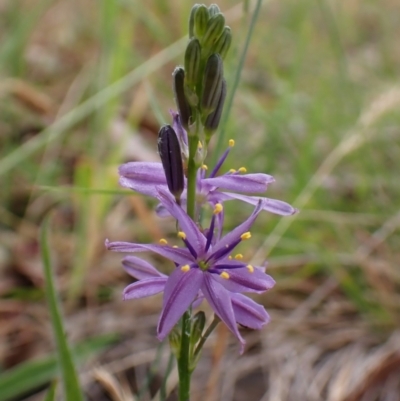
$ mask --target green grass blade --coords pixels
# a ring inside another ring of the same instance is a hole
[[[8,401],[31,391],[44,385],[54,379],[59,373],[59,369],[56,355],[51,355],[36,360],[32,360],[19,364],[14,368],[5,372],[0,375],[0,401]],[[87,340],[77,345],[72,351],[77,362],[86,360],[91,355],[98,352],[105,347],[117,340],[117,336],[113,335],[106,335]]]
[[[258,0],[250,22],[246,37],[245,43],[243,48],[235,74],[232,89],[228,92],[229,94],[224,110],[220,127],[220,131],[218,135],[218,139],[217,143],[212,159],[213,161],[211,165],[216,165],[217,157],[221,152],[222,147],[225,142],[225,137],[226,125],[232,108],[233,102],[240,79],[242,71],[248,50],[251,38],[253,34],[254,29],[262,4],[262,0]]]
[[[139,66],[131,72],[106,88],[102,90],[72,110],[61,117],[61,118],[37,135],[0,160],[0,176],[5,174],[24,160],[37,152],[49,143],[59,138],[72,127],[119,95],[123,94],[144,78],[175,58],[183,51],[187,37],[183,37],[171,45],[161,51]]]
[[[43,263],[45,282],[45,288],[55,337],[57,346],[58,358],[64,386],[64,393],[66,401],[83,401],[84,397],[80,386],[71,353],[67,342],[61,314],[56,293],[51,269],[50,252],[47,238],[48,224],[48,217],[43,224],[40,235],[41,252]]]
[[[43,401],[55,401],[56,395],[57,386],[58,382],[55,380],[54,380],[51,385]]]

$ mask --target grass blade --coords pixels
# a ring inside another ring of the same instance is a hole
[[[57,386],[58,382],[55,380],[54,380],[51,385],[43,401],[55,401]]]
[[[226,125],[232,108],[233,102],[235,95],[240,79],[250,42],[254,29],[262,4],[262,0],[258,0],[254,11],[251,20],[247,33],[245,43],[242,52],[240,56],[239,63],[236,70],[232,88],[229,93],[223,115],[220,127],[220,132],[218,135],[218,139],[217,144],[212,157],[213,161],[210,165],[215,165],[217,160],[217,156],[221,153],[221,149],[225,141],[225,137]]]
[[[33,390],[42,386],[56,378],[59,373],[56,355],[50,355],[39,359],[27,361],[16,366],[16,367],[5,372],[0,375],[0,401],[8,401],[17,397],[22,396]],[[116,335],[105,335],[99,337],[88,339],[74,347],[72,352],[77,362],[85,360],[91,355],[101,350],[105,347],[115,342],[118,338]]]
[[[70,350],[67,342],[61,314],[56,293],[51,269],[50,252],[47,238],[48,224],[48,218],[46,218],[41,229],[40,238],[41,252],[43,263],[45,282],[45,288],[55,337],[57,346],[58,360],[60,367],[64,387],[65,401],[83,401],[84,397],[80,387],[77,375]]]

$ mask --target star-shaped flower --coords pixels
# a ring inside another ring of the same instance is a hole
[[[263,210],[265,201],[261,199],[248,219],[220,239],[213,235],[217,217],[222,211],[222,204],[216,204],[209,228],[204,234],[180,206],[166,189],[158,188],[157,197],[171,215],[176,218],[181,230],[178,235],[185,244],[185,248],[169,246],[164,239],[160,245],[122,242],[105,242],[108,249],[119,252],[137,252],[152,251],[173,261],[176,267],[169,277],[160,273],[148,263],[134,256],[127,256],[123,262],[125,269],[139,281],[128,286],[124,292],[124,299],[140,298],[164,291],[163,306],[157,329],[159,340],[164,339],[176,324],[183,314],[199,296],[204,296],[216,314],[239,340],[243,347],[245,342],[238,330],[237,323],[250,328],[259,329],[269,321],[269,316],[263,307],[241,293],[246,292],[261,293],[272,288],[276,282],[260,268],[241,262],[241,254],[231,259],[230,254],[239,243],[251,237],[249,230],[257,216]]]
[[[221,175],[217,175],[234,144],[234,140],[230,140],[228,147],[212,171],[207,176],[207,166],[204,165],[198,170],[196,188],[197,201],[200,206],[206,203],[213,205],[234,199],[240,200],[255,206],[261,198],[263,201],[263,210],[284,216],[295,214],[297,210],[287,203],[279,200],[256,196],[249,196],[242,193],[259,194],[265,192],[270,184],[275,181],[272,176],[262,173],[246,174],[246,169],[242,167],[237,170],[231,170]],[[167,182],[162,164],[155,162],[129,162],[119,166],[120,185],[146,195],[154,197],[158,196],[157,187],[167,188]],[[173,128],[178,138],[183,158],[187,157],[187,135],[179,120],[179,115],[172,112],[173,120]],[[157,213],[161,216],[168,215],[161,203],[157,208]],[[186,203],[186,179],[184,180],[185,189],[181,198],[184,207]]]

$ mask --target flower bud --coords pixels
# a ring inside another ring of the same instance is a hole
[[[211,17],[219,13],[221,13],[220,8],[215,4],[211,4],[208,9],[209,15]]]
[[[200,5],[196,10],[195,14],[194,15],[194,27],[195,35],[198,39],[202,38],[206,31],[209,18],[209,13],[207,7],[204,5]]]
[[[192,113],[190,105],[185,95],[184,83],[185,77],[185,72],[182,67],[178,67],[174,70],[173,77],[173,85],[175,100],[178,109],[182,124],[187,131]]]
[[[212,53],[217,53],[221,55],[222,59],[224,59],[230,47],[232,40],[232,36],[231,29],[229,26],[225,26],[223,31],[221,35],[215,43],[212,49]]]
[[[210,114],[209,114],[204,123],[205,131],[206,129],[206,138],[208,142],[211,135],[218,127],[220,122],[227,91],[227,86],[224,78],[222,81],[222,86],[219,99],[216,107],[214,111]]]
[[[203,311],[199,311],[192,319],[192,326],[190,342],[192,347],[194,348],[196,344],[197,344],[201,337],[203,332],[206,320],[205,314]]]
[[[185,56],[185,81],[186,85],[192,89],[196,84],[198,80],[199,71],[200,67],[201,51],[199,40],[195,38],[192,38],[189,43],[186,49]]]
[[[194,35],[195,19],[195,15],[197,10],[200,6],[199,4],[195,4],[192,8],[190,13],[189,22],[189,38],[192,38]]]
[[[222,85],[223,75],[223,64],[222,59],[219,54],[212,54],[208,59],[206,65],[203,78],[203,90],[201,102],[203,117],[206,118],[210,113],[214,111],[217,106],[218,102],[220,98]]]
[[[180,354],[181,340],[181,335],[178,329],[175,327],[170,333],[168,337],[169,339],[170,347],[175,356],[178,358]]]
[[[207,50],[212,48],[213,44],[218,40],[222,33],[224,29],[225,25],[225,19],[223,15],[219,13],[210,18],[207,24],[207,28],[205,33],[201,41],[203,48]]]
[[[167,184],[170,192],[173,194],[177,202],[180,203],[180,197],[184,188],[184,177],[182,160],[181,151],[177,135],[170,125],[166,125],[160,128],[158,139],[158,149],[165,175]]]

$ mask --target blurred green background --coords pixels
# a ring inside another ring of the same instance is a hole
[[[255,264],[269,260],[269,273],[278,281],[274,290],[257,298],[272,315],[272,323],[259,333],[247,333],[248,351],[240,359],[232,339],[220,328],[194,378],[193,400],[394,400],[400,400],[400,177],[400,8],[397,0],[269,0],[262,4],[223,141],[233,138],[236,142],[225,167],[272,174],[276,180],[266,195],[287,201],[300,209],[300,214],[287,219],[263,213],[253,228],[253,238],[240,251]],[[40,368],[54,350],[45,296],[38,232],[44,216],[51,210],[50,238],[53,268],[66,320],[67,332],[72,344],[87,340],[83,361],[79,362],[80,378],[90,400],[152,399],[169,355],[166,347],[160,348],[154,336],[161,297],[122,303],[121,290],[131,281],[120,266],[121,256],[105,252],[104,239],[151,242],[174,233],[174,222],[157,218],[153,213],[154,201],[118,188],[117,165],[131,160],[157,161],[156,144],[159,125],[170,122],[169,110],[174,108],[170,76],[176,64],[182,64],[191,2],[174,0],[1,0],[0,11],[0,399],[43,400],[44,390],[55,374],[54,365]],[[234,33],[234,43],[224,65],[230,91],[256,2],[221,0],[219,5]],[[252,209],[234,202],[227,204],[227,228],[239,224]],[[17,390],[7,398],[1,390],[5,376],[19,366],[25,369],[11,387]],[[167,272],[163,259],[148,256],[150,261]],[[210,150],[209,162],[219,155]]]

